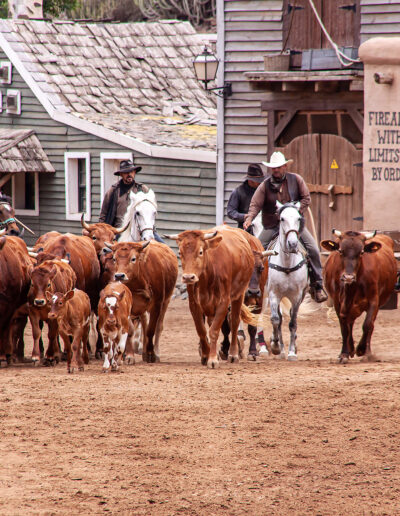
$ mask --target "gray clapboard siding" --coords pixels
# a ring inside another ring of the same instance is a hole
[[[360,39],[361,43],[373,37],[382,36],[388,37],[400,35],[400,0],[361,0],[361,30]]]
[[[43,148],[56,170],[56,174],[39,174],[39,202],[40,212],[38,217],[20,216],[21,220],[34,230],[38,236],[34,237],[25,232],[25,240],[31,246],[39,235],[52,230],[81,234],[81,227],[79,221],[65,221],[65,183],[64,152],[84,151],[90,153],[91,167],[91,195],[92,215],[91,222],[97,222],[101,205],[100,192],[100,152],[121,152],[129,150],[123,147],[52,120],[14,68],[12,85],[0,86],[3,98],[8,88],[21,90],[22,106],[22,116],[9,116],[3,111],[0,115],[0,127],[27,128],[34,128]],[[209,228],[215,224],[215,187],[216,177],[215,164],[192,161],[154,158],[135,152],[135,161],[144,167],[138,176],[138,180],[153,188],[156,194],[159,208],[157,226],[159,232],[178,232],[188,229]],[[8,60],[4,54],[0,51],[0,60]],[[176,247],[174,242],[171,247]]]

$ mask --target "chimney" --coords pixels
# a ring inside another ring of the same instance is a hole
[[[14,19],[43,19],[43,0],[8,0],[9,12],[10,17]]]

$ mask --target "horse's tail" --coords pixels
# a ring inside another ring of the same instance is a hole
[[[257,326],[259,321],[259,316],[255,314],[254,315],[246,305],[242,304],[241,308],[240,315],[241,320],[245,323],[253,326]]]

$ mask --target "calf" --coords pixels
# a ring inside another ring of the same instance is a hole
[[[76,367],[80,371],[84,370],[83,363],[88,364],[89,360],[87,345],[89,335],[91,306],[88,295],[77,288],[66,293],[57,292],[53,294],[47,291],[46,296],[49,306],[48,319],[57,321],[59,333],[64,343],[64,349],[67,355],[67,367],[68,373],[73,373]],[[72,347],[71,342],[69,336],[72,338]]]
[[[28,308],[34,342],[32,353],[32,359],[35,364],[40,360],[39,340],[41,335],[40,321],[47,321],[49,329],[49,345],[46,354],[46,363],[52,363],[54,360],[59,362],[59,350],[57,342],[57,319],[53,318],[49,319],[48,314],[50,309],[47,300],[47,293],[55,294],[55,292],[66,293],[75,287],[76,279],[75,273],[69,265],[59,260],[48,260],[37,266],[33,270],[31,274],[31,283],[28,295]]]
[[[376,317],[380,307],[387,301],[393,291],[396,282],[397,270],[396,262],[393,251],[393,240],[385,235],[374,236],[374,233],[361,233],[353,231],[342,232],[333,230],[338,239],[321,241],[321,246],[331,252],[324,267],[324,274],[325,286],[333,300],[336,313],[339,319],[342,336],[342,348],[338,362],[347,364],[349,357],[354,357],[354,351],[359,357],[364,355],[371,359],[371,338]],[[355,351],[352,333],[354,322],[365,310],[366,314],[361,339]]]
[[[126,349],[127,354],[131,355],[134,363],[132,340],[134,332],[134,327],[130,316],[132,308],[132,295],[130,291],[126,286],[119,282],[114,282],[109,284],[100,292],[100,299],[98,307],[99,323],[99,327],[103,340],[104,361],[103,368],[103,372],[108,372],[111,364],[111,370],[117,370],[122,356]]]

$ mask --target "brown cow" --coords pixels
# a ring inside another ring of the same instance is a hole
[[[241,316],[245,318],[245,322],[254,324],[252,317],[246,319],[245,315],[250,313],[242,306],[246,289],[254,268],[254,257],[250,246],[246,239],[239,231],[235,231],[224,225],[207,231],[195,230],[188,230],[176,235],[165,236],[177,240],[183,269],[182,279],[187,285],[189,300],[189,305],[200,340],[201,363],[211,368],[219,367],[217,352],[217,341],[222,324],[231,306],[231,343],[228,360],[236,363],[239,359],[237,336],[238,327]],[[204,319],[205,315],[210,326],[208,339]]]
[[[46,354],[46,363],[53,363],[53,361],[59,361],[59,351],[57,343],[57,338],[58,330],[57,319],[48,319],[50,308],[47,301],[47,292],[51,293],[60,292],[64,294],[71,290],[75,287],[76,279],[75,273],[69,264],[65,263],[58,259],[46,261],[37,266],[32,270],[31,277],[31,284],[28,295],[28,308],[34,342],[32,353],[32,359],[36,365],[40,359],[39,341],[41,334],[39,321],[46,321],[48,325],[49,331],[48,335],[49,341],[49,345]]]
[[[324,279],[327,290],[333,300],[335,309],[340,323],[342,338],[342,349],[338,359],[339,363],[347,363],[349,358],[354,356],[354,343],[352,333],[354,322],[365,310],[366,316],[363,325],[363,334],[355,352],[359,356],[366,355],[366,359],[371,358],[371,338],[374,327],[374,323],[379,309],[388,299],[393,291],[396,282],[397,268],[393,250],[393,242],[391,238],[385,235],[377,235],[371,240],[375,233],[361,233],[353,231],[348,231],[344,233],[334,230],[338,240],[323,240],[320,245],[332,253],[328,258],[324,267]]]
[[[67,369],[68,373],[73,373],[76,367],[80,371],[84,370],[84,363],[88,365],[89,359],[87,345],[89,335],[91,307],[89,298],[86,293],[78,289],[74,289],[65,293],[57,292],[53,294],[47,290],[46,295],[49,308],[48,317],[49,321],[56,320],[58,327],[58,331],[64,343],[64,350],[67,355]],[[73,340],[71,345],[70,336]]]
[[[146,243],[124,242],[111,246],[115,262],[115,280],[124,282],[131,292],[133,297],[132,306],[132,317],[140,317],[143,335],[143,361],[152,362],[159,362],[159,341],[163,326],[163,320],[175,286],[178,273],[178,262],[174,253],[167,245],[154,241],[147,241]],[[149,322],[147,326],[147,313],[149,313]]]
[[[245,292],[244,304],[252,309],[252,314],[260,314],[262,309],[265,285],[268,277],[268,268],[267,257],[277,253],[269,250],[265,251],[259,239],[247,232],[236,228],[228,228],[234,231],[240,232],[247,240],[252,250],[255,262],[254,269],[247,288]],[[220,352],[220,358],[227,361],[229,349],[229,339],[230,327],[228,319],[226,318],[221,328],[224,336]],[[257,327],[249,323],[248,330],[250,338],[250,342],[248,354],[248,360],[255,360],[258,355],[256,344],[256,337]],[[266,350],[270,345],[265,343],[262,332],[259,333],[259,340],[261,337]],[[239,340],[244,337],[244,331],[239,329]]]
[[[9,363],[11,359],[12,351],[12,343],[10,339],[10,324],[14,313],[26,302],[30,283],[30,274],[32,266],[26,245],[19,237],[3,236],[0,239],[0,366],[2,361]]]
[[[129,222],[124,228],[115,228],[110,225],[105,223],[101,223],[87,224],[84,220],[84,212],[81,218],[82,231],[82,235],[89,237],[92,241],[96,250],[97,255],[99,256],[104,247],[106,242],[114,242],[117,236],[125,231],[129,225]]]
[[[103,372],[108,372],[111,364],[112,370],[117,370],[122,356],[125,351],[134,358],[132,340],[134,332],[134,326],[131,319],[132,303],[132,295],[128,287],[120,282],[111,282],[100,292],[100,299],[98,308],[99,322],[99,330],[103,339],[103,347],[104,357]]]

